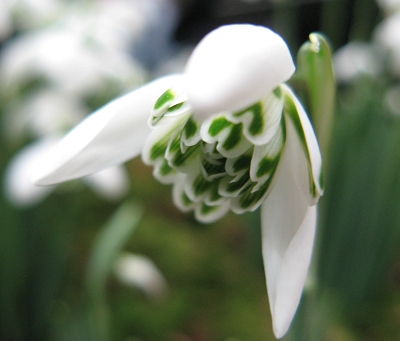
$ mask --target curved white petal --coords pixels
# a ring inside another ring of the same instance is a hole
[[[146,122],[157,98],[168,88],[183,81],[183,75],[173,75],[156,80],[130,93],[111,102],[88,117],[68,134],[57,146],[41,159],[37,163],[33,173],[33,180],[35,184],[42,185],[52,184],[73,179],[91,174],[104,169],[124,162],[140,154],[145,140],[151,132]]]
[[[304,153],[290,120],[287,120],[287,141],[276,175],[271,193],[263,203],[261,212],[262,228],[263,257],[274,332],[276,337],[280,338],[287,332],[298,305],[306,278],[312,252],[316,225],[316,206],[309,206],[308,201],[303,192],[303,186],[308,187],[309,182],[307,168],[307,164]]]
[[[15,154],[6,168],[4,180],[4,188],[6,197],[15,205],[21,207],[28,207],[37,204],[53,191],[53,186],[43,187],[39,187],[34,185],[31,180],[31,175],[32,165],[35,160],[46,152],[51,148],[54,147],[58,140],[50,138],[36,141],[28,145]]]
[[[308,152],[308,156],[311,167],[312,179],[316,187],[317,192],[315,197],[310,199],[310,204],[315,204],[318,200],[319,196],[323,194],[323,190],[321,181],[322,175],[322,162],[321,155],[317,139],[307,114],[304,109],[302,105],[299,101],[296,96],[290,88],[287,85],[283,84],[281,86],[284,90],[287,95],[293,100],[304,135],[306,146],[304,152]],[[310,198],[310,186],[308,185],[305,189],[305,195]],[[298,157],[298,155],[302,155],[302,153],[298,153],[293,157]]]
[[[193,106],[195,115],[201,118],[224,111],[234,111],[242,109],[255,102],[271,91],[279,84],[290,78],[295,68],[288,47],[281,37],[265,27],[245,24],[223,26],[209,33],[196,47],[188,62],[185,72],[188,77],[188,94],[189,102]]]

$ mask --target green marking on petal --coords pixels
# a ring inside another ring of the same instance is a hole
[[[277,87],[273,90],[273,94],[279,99],[283,98],[282,97],[282,91],[280,87],[279,86]]]
[[[310,182],[309,187],[310,194],[315,198],[319,195],[316,183],[314,181],[311,162],[311,158],[306,139],[302,124],[295,104],[292,98],[288,94],[285,97],[285,110],[292,122],[300,142],[303,150],[306,156],[308,165],[308,170]],[[322,179],[321,178],[321,172],[318,180]]]
[[[154,109],[157,110],[164,106],[166,104],[171,101],[175,98],[175,95],[171,88],[169,89],[163,93],[157,100],[154,106]]]
[[[253,192],[253,186],[246,188],[236,200],[235,203],[238,207],[232,209],[238,213],[241,213],[245,211],[253,211],[258,208],[261,203],[262,202],[272,180],[272,176],[266,180],[266,181],[258,190]]]
[[[243,191],[248,187],[249,179],[249,175],[250,174],[246,173],[236,181],[233,181],[229,182],[225,189],[226,192],[232,194],[239,193],[239,194]]]
[[[170,138],[170,135],[166,135],[160,140],[155,143],[152,147],[150,151],[150,160],[153,161],[154,161],[161,157],[164,157],[165,153],[167,149]]]
[[[225,166],[226,159],[223,159],[218,162],[210,163],[207,159],[203,157],[202,160],[202,169],[204,173],[203,174],[208,181],[210,181],[214,178],[219,177],[226,175]]]
[[[170,113],[175,111],[179,109],[183,106],[185,102],[180,102],[182,103],[178,103],[169,107],[167,111]]]
[[[248,128],[249,133],[254,136],[261,134],[264,130],[264,123],[265,125],[264,118],[263,107],[261,102],[257,102],[257,103],[250,107],[240,112],[234,114],[234,116],[239,117],[247,113],[251,113],[253,117]]]
[[[221,116],[214,119],[209,127],[208,132],[209,135],[213,137],[217,136],[220,132],[231,125],[232,123],[227,120],[224,116]]]
[[[184,127],[184,130],[185,136],[187,139],[191,138],[195,135],[199,128],[197,123],[191,116],[186,123]]]
[[[257,177],[260,178],[265,175],[269,174],[276,169],[277,165],[278,164],[280,159],[279,157],[273,158],[264,157],[264,158],[260,160],[256,174]]]
[[[207,215],[219,209],[219,205],[211,206],[204,203],[201,203],[200,213],[203,215]]]
[[[168,147],[168,152],[171,153],[175,153],[179,151],[180,151],[180,136],[178,135],[176,135],[172,141],[170,143]]]
[[[197,176],[193,182],[192,186],[195,196],[199,197],[200,196],[204,194],[211,188],[213,183],[208,181],[200,174],[201,175]]]
[[[234,162],[232,166],[232,169],[234,173],[237,173],[243,170],[249,169],[251,160],[252,159],[252,155],[246,154],[237,158]]]
[[[159,168],[159,173],[161,176],[165,176],[170,175],[175,173],[175,170],[172,168],[170,166],[167,161],[168,160],[163,160],[163,161]]]
[[[211,203],[220,201],[222,197],[218,191],[219,183],[219,181],[214,181],[212,186],[209,192],[208,202]]]
[[[177,151],[170,160],[170,163],[172,167],[176,167],[177,168],[181,167],[194,157],[197,156],[200,151],[200,147],[198,143],[197,145],[189,147],[186,149],[185,153],[181,153],[179,145]]]
[[[224,142],[222,146],[227,151],[231,150],[239,144],[242,139],[242,124],[238,124],[233,126],[229,134]]]
[[[302,145],[302,147],[307,156],[308,160],[309,158],[309,154],[306,140],[302,125],[295,104],[291,98],[289,97],[291,96],[286,96],[285,101],[285,110],[289,115],[293,123],[298,136]]]
[[[193,200],[192,202],[188,196],[187,196],[185,192],[182,192],[181,199],[182,204],[186,207],[190,207],[193,203]]]

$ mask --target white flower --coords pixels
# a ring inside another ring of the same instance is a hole
[[[379,47],[371,43],[367,43],[358,41],[352,41],[339,49],[335,54],[333,59],[334,65],[335,75],[338,82],[349,82],[353,80],[358,76],[362,74],[368,75],[374,77],[380,74],[383,70],[383,57]]]
[[[0,4],[0,42],[4,40],[9,36],[12,34],[13,28],[10,10],[10,4],[6,1],[1,1]]]
[[[37,204],[53,191],[33,186],[30,180],[30,161],[45,153],[51,144],[42,141],[53,141],[77,123],[91,111],[92,102],[104,101],[104,97],[109,98],[141,82],[143,73],[132,60],[126,52],[113,50],[90,38],[90,30],[86,31],[77,23],[81,21],[76,18],[76,27],[61,24],[54,27],[23,34],[4,44],[0,58],[0,85],[4,93],[2,127],[9,142],[19,144],[29,138],[38,138],[15,154],[8,165],[4,180],[6,196],[14,205],[25,207]],[[123,168],[111,168],[87,177],[85,181],[97,194],[111,200],[120,199],[126,194],[129,183],[128,175]]]
[[[97,90],[105,84],[114,82],[118,84],[136,84],[142,80],[143,71],[131,59],[126,52],[113,50],[96,42],[90,40],[90,35],[70,27],[60,26],[23,34],[5,45],[0,62],[1,81],[7,90],[17,87],[33,78],[38,79],[55,89],[81,97],[91,95],[93,90]]]
[[[398,0],[376,0],[377,3],[383,10],[387,15],[390,15],[396,12],[400,11],[400,1]]]
[[[232,25],[221,27],[206,36],[194,51],[183,74],[161,78],[110,103],[90,116],[68,134],[52,152],[38,162],[34,174],[34,182],[39,185],[47,185],[83,176],[140,155],[145,162],[154,166],[154,176],[163,183],[173,184],[173,201],[184,211],[194,210],[198,220],[205,222],[215,221],[230,209],[238,213],[254,210],[261,206],[263,254],[268,291],[275,335],[279,338],[286,333],[297,308],[308,270],[313,244],[316,222],[316,204],[321,193],[321,158],[315,135],[304,110],[292,91],[282,83],[290,78],[294,71],[294,66],[287,46],[280,37],[268,29],[250,25]]]
[[[6,39],[14,33],[34,29],[39,27],[43,27],[56,20],[65,10],[67,6],[65,1],[61,0],[2,0],[0,3],[0,41]]]
[[[158,298],[167,292],[167,283],[163,275],[153,262],[149,258],[142,255],[137,255],[126,253],[119,256],[114,265],[114,272],[117,278],[123,283],[127,285],[139,288],[151,298]]]
[[[385,18],[375,29],[373,37],[375,42],[383,48],[385,52],[389,53],[389,63],[390,71],[396,76],[400,76],[400,12],[399,12]]]

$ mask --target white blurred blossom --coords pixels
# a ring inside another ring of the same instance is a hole
[[[361,74],[366,74],[372,76],[376,76],[382,72],[383,68],[383,56],[375,45],[364,42],[354,41],[347,44],[338,50],[333,57],[334,69],[337,81],[342,82],[349,82]]]
[[[12,159],[7,166],[5,174],[4,188],[6,197],[10,202],[17,206],[24,207],[29,207],[39,202],[48,196],[53,191],[56,186],[42,187],[34,186],[32,185],[31,176],[32,169],[31,168],[32,162],[39,156],[57,143],[57,139],[47,138],[42,140],[38,140],[21,149]]]
[[[376,0],[377,3],[379,7],[381,7],[385,14],[390,15],[396,12],[399,12],[400,10],[400,1],[398,0]]]
[[[54,24],[48,27],[22,33],[4,43],[0,56],[0,88],[4,97],[2,124],[3,132],[9,141],[16,145],[28,140],[34,140],[15,154],[8,166],[4,182],[7,197],[16,205],[27,206],[37,204],[53,190],[33,187],[29,178],[31,160],[40,156],[60,136],[102,103],[142,83],[146,75],[145,69],[133,59],[130,53],[130,44],[139,38],[149,21],[149,6],[163,0],[146,1],[142,0],[117,0],[113,1],[101,0],[93,2],[71,2],[64,12],[64,16],[54,20]],[[101,196],[111,199],[117,199],[126,194],[129,187],[129,180],[125,170],[119,166],[94,174],[84,179],[85,183]],[[44,1],[20,1],[18,6],[19,16],[30,6],[34,6],[33,14],[46,7],[49,13],[56,13],[58,1]],[[8,10],[15,8],[17,1],[7,0]]]
[[[127,253],[119,256],[114,265],[114,272],[119,281],[126,285],[138,288],[144,292],[148,296],[152,298],[158,298],[167,292],[167,283],[163,275],[153,262],[149,258],[142,255],[136,255]]]
[[[104,48],[94,42],[90,42],[77,32],[57,27],[30,33],[22,35],[5,45],[0,64],[2,79],[5,85],[14,88],[28,79],[34,77],[43,79],[48,82],[50,86],[78,96],[83,96],[95,90],[100,90],[101,83],[114,80],[122,84],[126,83],[133,84],[142,80],[143,72],[138,65],[134,63],[128,54]]]
[[[0,2],[0,42],[4,40],[9,36],[10,36],[13,30],[12,24],[12,20],[10,16],[9,5],[7,1],[8,0],[3,0],[1,1]]]
[[[46,135],[50,135],[57,131],[61,133],[77,123],[87,115],[88,110],[78,98],[69,94],[49,88],[42,88],[22,98],[13,99],[4,110],[3,121],[3,130],[2,132],[7,139],[15,143],[27,136],[35,138],[40,138]]]
[[[388,53],[389,57],[389,63],[390,71],[396,76],[400,76],[400,12],[390,16],[386,18],[379,24],[375,30],[374,35],[374,41],[382,47]]]
[[[56,21],[65,11],[69,3],[68,1],[60,0],[0,0],[0,41],[5,39],[10,36],[15,32],[25,31],[35,29],[40,27],[44,27]]]

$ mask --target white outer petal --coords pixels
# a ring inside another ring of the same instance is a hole
[[[288,47],[281,37],[265,27],[245,24],[223,26],[209,33],[199,44],[195,49],[188,62],[185,72],[188,77],[188,93],[189,103],[194,107],[194,114],[203,119],[212,114],[227,111],[234,111],[242,109],[255,102],[271,91],[279,84],[290,78],[295,68]]]
[[[165,90],[184,80],[182,75],[173,75],[156,80],[111,102],[86,118],[83,122],[73,129],[57,146],[41,159],[39,159],[33,172],[33,182],[38,185],[47,185],[65,181],[85,176],[124,162],[139,155],[142,150],[143,145],[150,132],[147,121],[156,100]]]
[[[56,144],[59,140],[50,138],[36,141],[28,145],[15,154],[8,165],[5,172],[4,183],[5,195],[13,204],[19,207],[29,207],[37,204],[52,192],[54,188],[53,186],[43,187],[34,186],[32,183],[31,178],[32,163]]]
[[[261,212],[263,255],[274,333],[277,338],[283,337],[289,327],[297,308],[305,282],[312,252],[316,225],[316,206],[309,206],[308,201],[304,194],[304,186],[308,188],[307,166],[304,154],[290,120],[287,120],[287,137],[286,146],[279,164],[271,193],[263,203]],[[302,154],[302,158],[297,157]]]
[[[310,204],[315,204],[321,194],[323,194],[323,189],[321,186],[321,181],[320,181],[322,170],[322,162],[321,155],[317,139],[310,121],[306,112],[302,105],[299,101],[296,96],[290,88],[287,85],[283,84],[281,85],[284,90],[292,99],[296,107],[302,127],[304,134],[306,142],[311,164],[312,177],[316,186],[319,195],[317,198],[310,198]],[[307,197],[310,197],[309,186],[306,186],[304,192]],[[298,156],[303,154],[299,152],[292,157],[298,158]],[[308,175],[308,168],[306,172]],[[298,144],[300,147],[300,142]]]

